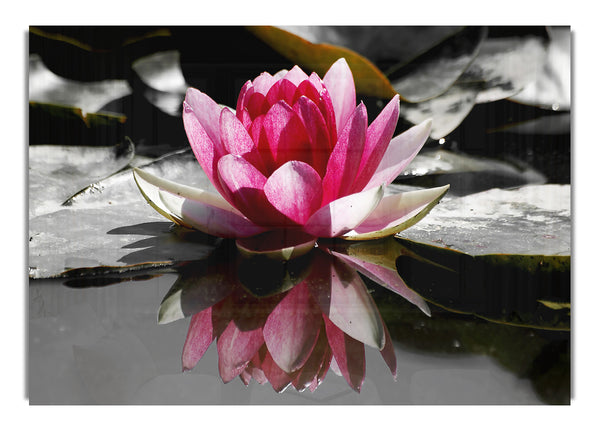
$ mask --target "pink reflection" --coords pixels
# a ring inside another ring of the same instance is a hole
[[[403,296],[426,311],[427,307],[421,298],[405,286],[397,272],[376,266],[370,262],[336,252],[336,256],[316,248],[303,275],[295,278],[283,274],[283,285],[287,286],[284,292],[278,291],[268,296],[256,297],[238,280],[246,277],[227,277],[230,281],[224,289],[226,295],[216,295],[212,306],[205,302],[194,310],[183,349],[182,360],[183,370],[190,370],[195,367],[213,341],[216,340],[219,373],[225,384],[238,376],[246,386],[253,379],[261,384],[270,383],[278,393],[291,385],[298,391],[315,390],[323,380],[330,368],[342,375],[353,390],[359,392],[365,378],[365,346],[379,350],[393,377],[396,378],[396,358],[388,330],[358,271]],[[263,271],[255,275],[260,283]]]

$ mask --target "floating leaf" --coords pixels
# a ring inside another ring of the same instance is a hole
[[[454,130],[464,119],[476,103],[485,103],[506,98],[517,94],[537,77],[543,66],[546,54],[546,45],[543,38],[532,36],[526,37],[488,38],[482,43],[478,54],[466,70],[451,88],[446,92],[438,97],[419,103],[413,104],[405,103],[401,108],[400,114],[409,121],[416,124],[428,118],[434,118],[431,135],[432,139],[440,139]]]
[[[438,205],[419,223],[398,235],[404,238],[431,245],[444,247],[474,256],[491,254],[565,256],[571,256],[571,202],[569,185],[531,185],[512,190],[495,189],[462,197],[448,198]]]
[[[29,146],[29,216],[32,217],[58,210],[65,201],[80,190],[120,170],[129,164],[134,155],[134,147],[130,140],[123,143],[109,147],[58,146],[54,145]]]
[[[140,194],[134,180],[131,169],[127,169],[85,188],[67,200],[67,206],[60,206],[54,211],[31,217],[29,223],[29,255],[30,277],[35,278],[66,276],[68,270],[83,269],[80,273],[120,272],[136,268],[171,265],[175,262],[198,259],[207,255],[214,249],[216,239],[203,234],[185,229],[171,230],[171,224],[149,206]],[[168,155],[144,166],[144,170],[169,179],[207,188],[210,183],[191,152],[187,150]],[[39,175],[29,187],[42,187],[44,177]],[[32,212],[40,211],[37,206],[32,208]]]
[[[503,188],[514,187],[531,184],[542,184],[546,182],[546,177],[535,169],[517,160],[511,162],[498,160],[440,149],[435,149],[428,151],[421,151],[396,180],[403,184],[409,184],[424,187],[432,187],[450,184],[449,195],[461,196],[494,188]]]
[[[406,100],[412,103],[421,102],[439,96],[448,90],[459,78],[465,71],[479,52],[479,49],[487,34],[487,29],[483,27],[467,27],[443,41],[439,44],[404,66],[400,65],[384,70],[395,90]]]
[[[29,58],[29,101],[34,102],[80,108],[84,117],[88,113],[98,113],[102,107],[112,101],[131,94],[132,90],[126,80],[107,80],[96,82],[83,82],[66,79],[59,76],[50,71],[44,64],[42,58],[36,54],[32,54]]]
[[[548,49],[548,54],[542,71],[537,75],[535,80],[528,85],[519,93],[511,97],[511,100],[555,111],[559,110],[561,111],[570,110],[571,102],[570,92],[571,82],[571,32],[569,27],[549,27],[548,31],[550,38],[550,43]]]

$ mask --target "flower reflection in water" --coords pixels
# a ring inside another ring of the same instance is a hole
[[[322,381],[330,368],[337,374],[343,376],[352,389],[359,392],[365,377],[365,345],[379,350],[395,379],[396,358],[388,331],[360,273],[404,297],[429,315],[429,310],[424,300],[406,286],[392,265],[371,262],[363,257],[319,246],[307,255],[288,261],[278,261],[261,256],[243,257],[233,248],[222,247],[207,261],[201,264],[191,263],[181,269],[181,275],[161,305],[158,322],[164,323],[191,315],[191,321],[183,349],[182,360],[183,370],[192,370],[215,339],[218,355],[218,367],[221,378],[226,383],[239,376],[246,386],[253,379],[262,384],[269,382],[276,391],[281,392],[290,385],[300,391],[307,389],[314,391]]]

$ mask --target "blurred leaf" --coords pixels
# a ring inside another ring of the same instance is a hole
[[[382,70],[386,71],[392,68],[397,68],[409,63],[418,57],[461,31],[463,27],[449,26],[281,26],[281,28],[300,37],[314,44],[323,43],[347,48],[367,58],[378,66]]]
[[[131,75],[131,64],[136,59],[160,51],[174,49],[174,42],[169,29],[159,27],[137,26],[29,26],[28,42],[29,52],[40,55],[43,61],[53,73],[65,78],[80,81],[100,81],[108,79],[128,79]]]
[[[133,62],[132,67],[145,86],[144,95],[150,103],[156,106],[164,112],[173,116],[177,116],[181,114],[182,106],[186,91],[189,86],[186,82],[181,68],[179,51],[166,51],[156,53],[139,59]]]
[[[314,44],[294,34],[276,27],[262,26],[260,27],[248,27],[249,31],[269,45],[275,50],[310,72],[315,71],[322,77],[337,59],[344,57],[351,68],[354,77],[357,93],[390,99],[396,94],[388,79],[383,74],[371,61],[350,49],[323,43]]]
[[[479,52],[480,47],[487,34],[487,29],[483,27],[468,27],[453,35],[406,65],[397,65],[384,71],[390,80],[395,90],[406,100],[412,103],[421,102],[439,96],[448,90],[459,78],[465,71]]]
[[[464,197],[446,198],[431,211],[421,222],[398,235],[412,241],[437,246],[441,246],[474,256],[493,254],[522,255],[571,256],[571,202],[569,185],[532,185],[510,190],[494,189]]]
[[[416,124],[428,118],[433,118],[431,137],[436,140],[444,137],[458,127],[476,103],[486,103],[506,98],[517,94],[537,77],[543,66],[546,54],[545,40],[540,37],[531,36],[527,37],[488,38],[481,45],[479,52],[467,69],[448,91],[436,98],[415,104],[406,103],[401,106],[401,116],[411,122]]]
[[[522,103],[536,106],[547,109],[566,111],[570,110],[571,102],[570,92],[571,82],[571,33],[569,27],[549,27],[548,31],[550,38],[547,58],[542,71],[536,77],[535,81],[526,86],[522,91],[510,98],[513,100]]]
[[[114,79],[94,82],[81,82],[63,78],[53,73],[45,66],[41,57],[33,53],[29,58],[29,101],[34,102],[80,108],[84,116],[88,113],[96,113],[104,106],[110,102],[132,93],[132,91],[127,81]]]

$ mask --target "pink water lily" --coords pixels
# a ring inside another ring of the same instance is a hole
[[[239,248],[252,251],[286,250],[284,256],[289,258],[294,252],[310,249],[319,238],[369,239],[392,235],[418,221],[447,191],[448,186],[422,191],[384,196],[384,188],[394,180],[421,149],[430,132],[431,121],[426,121],[393,138],[399,115],[399,96],[395,96],[369,125],[364,103],[357,104],[353,76],[345,60],[341,59],[334,63],[322,79],[315,72],[309,76],[298,67],[272,75],[265,72],[241,88],[235,112],[219,105],[207,95],[194,88],[188,90],[184,101],[183,122],[193,152],[218,194],[177,184],[136,169],[134,175],[139,188],[154,208],[175,222],[216,236],[236,238]]]

